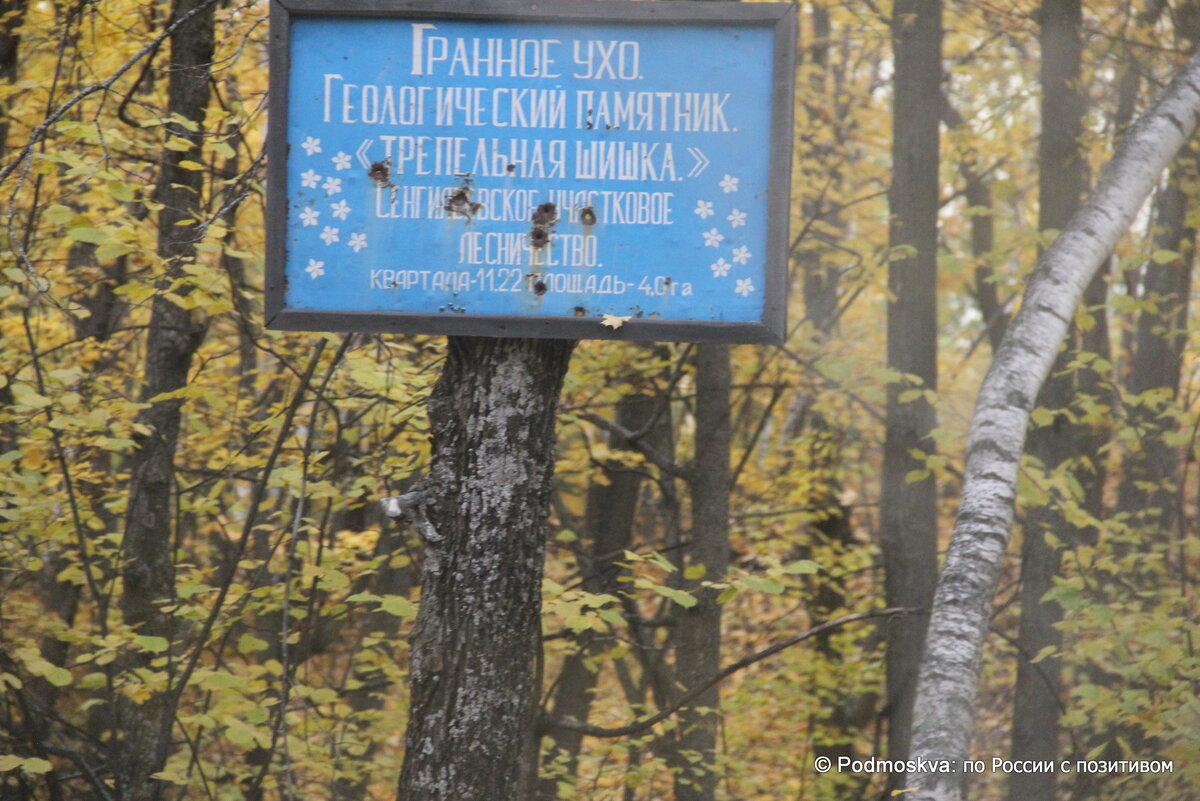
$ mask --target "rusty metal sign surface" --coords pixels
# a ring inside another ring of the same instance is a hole
[[[595,338],[772,341],[782,337],[790,130],[792,24],[791,5],[719,3],[580,3],[557,5],[364,3],[352,10],[326,3],[277,0],[273,7],[268,246],[268,319],[272,327]]]

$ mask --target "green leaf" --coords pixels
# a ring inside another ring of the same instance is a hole
[[[668,587],[660,586],[653,586],[652,589],[659,594],[671,600],[677,604],[685,608],[690,608],[696,606],[698,602],[696,598],[685,592]]]
[[[621,614],[615,610],[611,609],[601,609],[597,611],[598,616],[604,621],[615,627],[623,626],[625,622]]]
[[[183,774],[176,770],[166,770],[152,774],[151,778],[169,782],[178,786],[186,786],[190,784],[190,780]]]
[[[338,693],[334,690],[330,688],[320,688],[313,691],[309,697],[313,703],[320,704],[332,703],[338,699]]]
[[[75,211],[65,205],[55,204],[46,208],[43,214],[43,218],[48,222],[55,225],[61,225],[70,221],[75,215]]]
[[[84,226],[70,229],[67,235],[75,241],[96,244],[103,243],[109,239],[108,234],[98,229]]]
[[[768,576],[747,576],[742,579],[742,583],[750,589],[774,595],[781,594],[785,589],[783,584],[776,580]]]
[[[411,618],[415,616],[416,612],[416,606],[409,600],[400,596],[386,596],[380,605],[380,609],[383,611],[401,618]]]
[[[574,615],[567,618],[564,622],[566,627],[577,633],[590,629],[592,626],[592,620],[590,616],[586,615]]]
[[[95,254],[97,259],[103,262],[107,262],[128,254],[135,250],[134,246],[115,240],[108,240],[101,244],[97,249]]]
[[[818,573],[821,569],[819,564],[813,561],[805,559],[801,559],[788,564],[783,569],[784,573],[790,575],[806,575]]]
[[[186,599],[203,592],[214,589],[208,585],[201,583],[190,582],[179,587],[177,593],[180,598]]]
[[[134,200],[135,196],[133,189],[127,184],[117,181],[110,181],[108,184],[109,191],[113,198],[122,202],[129,202]]]
[[[64,687],[70,685],[73,679],[72,675],[68,669],[55,666],[50,668],[45,671],[44,676],[50,683],[57,687]]]
[[[33,774],[44,774],[50,772],[53,768],[52,764],[47,760],[35,757],[24,759],[20,767],[23,772]]]
[[[246,654],[263,651],[269,647],[267,642],[249,633],[244,633],[239,638],[237,646],[238,653]]]
[[[698,580],[703,578],[707,572],[707,567],[703,564],[695,564],[687,566],[683,573],[684,578],[688,580]]]
[[[1056,653],[1057,649],[1055,646],[1046,646],[1040,650],[1036,656],[1030,661],[1030,664],[1036,664],[1043,660],[1052,656]]]
[[[926,469],[916,469],[908,472],[905,477],[906,484],[912,484],[922,481],[930,475],[930,471]]]
[[[1045,407],[1037,407],[1031,413],[1030,418],[1034,425],[1041,427],[1047,426],[1054,422],[1055,415],[1053,411]]]
[[[135,639],[143,649],[152,653],[159,653],[168,650],[170,643],[165,637],[145,635],[138,635]]]

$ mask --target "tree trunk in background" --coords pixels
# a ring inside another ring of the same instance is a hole
[[[785,469],[810,472],[814,477],[808,504],[824,514],[807,528],[813,545],[821,545],[840,555],[855,545],[848,509],[841,501],[842,485],[839,476],[842,455],[836,441],[840,433],[813,407],[816,400],[806,389],[798,389],[790,403],[782,433],[786,442],[803,436],[816,443],[811,452]],[[833,334],[839,317],[840,281],[839,256],[829,247],[808,245],[798,248],[794,258],[802,274],[805,317],[811,325],[814,342],[825,343]],[[849,692],[843,687],[823,689],[823,707],[813,718],[813,755],[834,758],[853,755],[856,735],[874,717],[877,695]],[[833,31],[830,11],[824,4],[814,3],[811,10],[812,42],[805,50],[813,67],[808,84],[815,97],[807,111],[811,118],[841,119],[837,105],[846,98],[831,87],[830,62]],[[846,600],[846,586],[842,576],[824,574],[811,604],[812,621],[818,623],[836,617]],[[841,213],[828,206],[824,194],[803,204],[803,219],[819,222],[806,233],[824,244],[838,235],[827,233],[833,230],[849,235]],[[837,163],[836,150],[828,141],[805,143],[812,151],[813,171],[826,170]],[[817,636],[815,646],[836,672],[843,660],[843,653],[834,647],[830,633]],[[843,177],[836,172],[822,174],[822,180],[837,181]],[[845,146],[843,127],[835,128],[839,145]],[[851,787],[851,777],[846,775],[844,787]]]
[[[444,368],[429,403],[433,455],[416,524],[427,548],[423,566],[421,605],[411,638],[410,715],[397,801],[528,801],[534,789],[519,769],[537,744],[533,729],[539,688],[535,662],[542,642],[540,612],[547,518],[555,456],[555,419],[558,397],[574,343],[569,341],[452,337]]]
[[[969,215],[971,223],[971,251],[974,262],[974,286],[972,290],[982,314],[988,341],[994,354],[998,348],[1008,324],[1008,316],[998,297],[995,285],[992,280],[995,239],[992,192],[986,172],[981,172],[978,153],[970,153],[958,166],[965,183],[963,191],[968,207],[975,211]],[[950,129],[960,130],[966,128],[966,122],[945,96],[943,102],[943,120]]]
[[[28,3],[24,0],[0,0],[0,81],[9,86],[15,85],[16,81],[20,40],[20,30]],[[7,155],[7,137],[9,130],[9,121],[8,110],[12,104],[6,102],[3,106],[4,113],[0,115],[0,159]]]
[[[383,520],[374,556],[387,558],[372,578],[370,591],[379,596],[407,596],[413,584],[416,567],[410,563],[393,564],[404,551],[403,545],[406,535],[393,521]],[[378,665],[368,663],[354,668],[353,677],[360,684],[345,693],[345,701],[353,712],[353,725],[368,727],[373,720],[381,715],[392,684],[387,671]],[[356,773],[346,774],[346,767],[359,770],[375,758],[381,745],[380,741],[366,739],[362,755],[348,756],[332,786],[330,796],[331,801],[359,801],[367,797],[367,781]],[[396,643],[400,635],[401,618],[380,608],[367,612],[362,625],[362,637],[376,640],[373,650],[377,660],[390,662],[395,659]],[[354,521],[350,527],[357,531],[367,528],[366,519]],[[331,527],[335,532],[344,527],[336,521]]]
[[[698,345],[696,355],[695,452],[690,466],[689,491],[692,507],[692,517],[686,550],[686,568],[703,568],[703,575],[685,581],[681,586],[699,601],[693,608],[678,609],[675,635],[676,679],[680,692],[685,692],[710,680],[720,670],[721,608],[717,602],[718,590],[701,587],[702,581],[722,582],[729,566],[729,497],[732,479],[730,461],[732,435],[730,421],[731,366],[729,345]],[[713,686],[680,711],[673,768],[679,771],[675,777],[675,801],[713,801],[719,776],[716,765],[720,704],[718,686]]]
[[[805,317],[811,324],[816,335],[827,336],[837,321],[840,269],[828,260],[830,253],[826,248],[808,246],[800,248],[796,255],[796,262],[802,274]],[[822,103],[809,104],[808,114],[815,119],[826,115],[837,120],[836,105],[838,98],[826,90],[828,75],[830,42],[832,30],[829,10],[819,4],[812,8],[813,41],[807,52],[815,69],[810,75],[810,88]],[[836,210],[829,207],[823,194],[805,202],[802,207],[804,219],[828,225],[837,228],[841,227],[840,217]],[[830,142],[814,142],[808,145],[812,148],[812,162],[824,170],[837,161]],[[822,225],[812,225],[807,235],[824,242],[828,235]],[[832,180],[836,174],[831,176],[821,175],[822,180]]]
[[[1160,190],[1154,209],[1154,251],[1178,254],[1170,260],[1149,259],[1141,275],[1141,298],[1154,303],[1139,314],[1130,355],[1130,369],[1126,383],[1128,424],[1136,433],[1136,439],[1124,453],[1117,509],[1127,515],[1136,540],[1148,546],[1159,545],[1176,524],[1180,449],[1167,444],[1164,436],[1175,429],[1175,421],[1170,413],[1177,399],[1183,354],[1187,339],[1188,303],[1195,252],[1196,230],[1186,221],[1191,205],[1186,187],[1193,185],[1198,175],[1195,148],[1188,148],[1174,161],[1166,186]]]
[[[591,593],[621,596],[625,586],[618,580],[629,572],[618,564],[630,547],[640,491],[645,475],[643,471],[629,469],[616,460],[610,460],[603,468],[608,484],[591,484],[588,490],[586,516],[586,535],[591,544],[591,557],[581,566],[584,573],[582,589]],[[587,721],[599,675],[589,664],[599,650],[591,631],[580,634],[576,651],[565,658],[557,681],[551,713],[552,718],[569,717],[579,721]],[[550,742],[546,750],[545,762],[556,765],[553,775],[539,781],[539,800],[552,801],[558,797],[558,786],[562,781],[572,785],[577,777],[578,759],[584,735],[572,730],[553,728],[548,733]],[[667,401],[646,394],[624,396],[616,405],[616,423],[627,431],[638,432],[652,423],[659,403]],[[624,438],[614,433],[609,436],[609,448],[613,451],[629,449],[631,444]]]
[[[1057,602],[1043,600],[1061,566],[1061,545],[1047,540],[1047,534],[1067,545],[1095,535],[1069,524],[1059,503],[1037,504],[1028,511],[1023,529],[1017,671],[1014,699],[1011,753],[1014,760],[1056,760],[1059,750],[1061,695],[1061,660],[1056,653],[1032,663],[1044,648],[1060,648],[1063,639],[1056,627],[1064,614]],[[1081,0],[1044,0],[1041,9],[1041,137],[1039,143],[1039,231],[1062,230],[1079,207],[1087,187],[1087,170],[1081,147],[1086,102],[1081,89]],[[1108,332],[1101,307],[1097,324],[1083,332],[1073,325],[1038,398],[1038,405],[1057,412],[1051,425],[1030,430],[1028,452],[1043,464],[1047,476],[1064,467],[1074,472],[1084,492],[1077,502],[1095,516],[1099,514],[1103,473],[1097,460],[1104,434],[1091,425],[1070,422],[1063,413],[1083,394],[1099,394],[1100,376],[1086,366],[1072,370],[1069,366],[1079,352],[1089,350],[1108,358]],[[1008,791],[1011,801],[1055,798],[1057,776],[1051,772],[1010,774]],[[1085,290],[1085,307],[1103,306],[1107,290],[1104,272],[1100,270]]]
[[[891,219],[888,242],[893,250],[888,279],[887,360],[890,369],[918,377],[919,387],[934,390],[937,385],[937,241],[939,129],[941,114],[941,8],[939,0],[896,0],[892,32],[894,55],[893,176],[889,197]],[[889,619],[887,649],[888,757],[903,760],[909,753],[912,708],[917,671],[936,579],[937,517],[935,479],[931,476],[909,482],[909,474],[926,467],[912,452],[932,452],[934,445],[929,436],[936,424],[934,408],[924,397],[902,403],[899,396],[913,385],[901,379],[888,386],[881,502],[881,526],[887,606],[920,609],[918,613]]]
[[[921,670],[914,720],[911,758],[915,760],[947,760],[959,766],[968,755],[984,641],[993,610],[993,601],[1011,530],[1018,469],[1030,414],[1078,303],[1091,279],[1126,231],[1163,170],[1195,129],[1200,116],[1200,55],[1194,55],[1123,140],[1093,193],[1038,261],[1019,309],[981,386],[967,444],[963,491],[953,538],[938,583]],[[905,801],[960,801],[964,796],[965,774],[919,770],[910,773],[905,786],[915,788]]]
[[[28,3],[23,0],[0,0],[0,84],[11,86],[16,84],[20,37],[19,30]],[[18,427],[15,421],[0,423],[0,452],[7,452],[18,447]],[[12,101],[0,105],[0,162],[6,160],[8,154],[7,143],[9,128],[9,110]],[[0,410],[10,407],[14,401],[11,381],[0,387]],[[0,334],[0,346],[3,346],[3,336]],[[4,502],[0,500],[0,509]]]
[[[137,437],[138,447],[130,456],[131,489],[123,548],[121,611],[125,622],[142,634],[175,639],[172,616],[162,611],[162,605],[174,596],[172,497],[175,452],[179,433],[181,399],[156,402],[139,415],[139,421],[152,429],[148,435]],[[168,113],[196,122],[195,132],[174,121],[164,126],[166,136],[187,140],[192,146],[182,151],[165,148],[155,198],[163,207],[158,220],[159,252],[167,267],[162,286],[184,274],[182,267],[195,257],[195,226],[177,224],[194,218],[200,207],[205,173],[180,166],[185,160],[202,161],[203,122],[210,95],[210,71],[214,50],[214,5],[208,5],[172,33],[168,90]],[[148,778],[162,768],[171,746],[174,717],[172,693],[160,691],[140,705],[118,694],[116,732],[111,768],[121,801],[160,798],[164,783]],[[160,292],[154,297],[147,346],[143,400],[185,387],[192,357],[204,337],[205,327]],[[175,19],[204,4],[201,0],[175,0],[173,11]]]

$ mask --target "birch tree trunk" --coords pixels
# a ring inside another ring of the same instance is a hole
[[[913,770],[908,776],[909,801],[961,801],[965,784],[960,762],[966,758],[973,722],[982,646],[992,608],[992,601],[1010,534],[1018,468],[1031,411],[1086,286],[1126,230],[1168,164],[1195,129],[1200,115],[1200,53],[1193,55],[1156,102],[1127,134],[1091,196],[1039,259],[1026,290],[1022,306],[1007,333],[981,387],[968,439],[963,495],[950,548],[938,584],[919,678],[911,758],[925,760],[948,760],[958,771]]]

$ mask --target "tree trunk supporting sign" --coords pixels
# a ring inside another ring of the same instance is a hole
[[[540,651],[540,607],[550,485],[555,461],[554,442],[557,401],[574,343],[570,341],[451,337],[445,367],[429,402],[432,443],[431,469],[416,500],[407,509],[426,546],[420,609],[411,639],[411,697],[405,756],[399,784],[398,801],[526,801],[520,767],[532,741],[537,698],[536,654]]]

